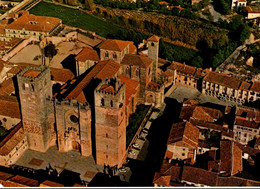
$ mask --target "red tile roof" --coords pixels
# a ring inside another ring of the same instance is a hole
[[[113,86],[105,84],[104,84],[100,87],[99,91],[108,92],[106,93],[111,93],[115,94],[116,92]]]
[[[0,146],[0,155],[5,156],[9,154],[17,145],[17,144],[21,142],[25,137],[22,126],[21,122],[4,138],[5,139],[1,141]]]
[[[223,126],[218,124],[212,123],[202,120],[194,119],[195,118],[190,118],[189,122],[190,120],[190,124],[191,123],[196,126],[200,128],[212,129],[216,131],[221,131],[223,130]]]
[[[196,148],[198,144],[199,134],[199,129],[195,127],[195,126],[188,122],[180,122],[182,123],[177,123],[172,125],[172,128],[169,135],[168,139],[167,144],[171,144],[174,143],[177,145],[182,145],[186,146],[190,148]]]
[[[25,186],[36,187],[38,186],[38,182],[39,181],[35,180],[25,177],[18,175],[15,176],[8,180],[9,181],[11,182],[20,184]]]
[[[3,181],[4,181],[12,177],[14,175],[10,174],[0,171],[0,184],[2,180]]]
[[[211,71],[213,72],[210,72],[205,76],[203,80],[213,83],[225,86],[231,88],[235,89],[239,89],[239,88],[241,81],[241,80],[235,78],[222,73],[218,73]]]
[[[112,39],[108,39],[106,40],[98,46],[98,48],[107,50],[116,51],[120,51],[120,52],[125,49],[128,45],[130,46],[130,43],[134,43],[130,41],[125,41]],[[133,51],[133,46],[131,46],[131,47],[131,51]],[[130,49],[130,48],[129,48],[129,51]]]
[[[122,76],[119,76],[121,83],[124,83],[125,85],[125,91],[126,95],[125,96],[126,104],[129,104],[132,96],[136,94],[138,89],[140,85],[139,82],[133,80],[125,76],[121,75]]]
[[[64,185],[51,181],[47,180],[45,180],[45,181],[41,183],[39,187],[64,187]]]
[[[86,103],[85,98],[84,99],[82,95],[84,95],[85,94],[81,94],[83,89],[87,86],[92,79],[95,78],[103,80],[103,79],[108,78],[114,77],[119,73],[121,65],[117,63],[112,60],[105,60],[107,61],[102,61],[95,65],[92,70],[88,73],[84,77],[81,81],[72,83],[67,89],[69,89],[64,92],[63,91],[62,98],[64,98],[66,100],[70,99],[74,99],[79,100],[79,102]],[[85,101],[80,101],[82,100],[84,100]]]
[[[0,114],[1,116],[5,116],[7,117],[21,119],[19,104],[16,98],[17,97],[12,96],[8,97],[9,96],[3,96],[1,97],[0,98]]]
[[[75,77],[72,71],[68,69],[51,68],[50,68],[50,73],[53,81],[63,82],[64,83],[68,81],[69,80],[71,80]]]
[[[94,50],[91,48],[87,47],[83,49],[75,58],[77,60],[81,62],[85,62],[86,60],[99,61],[99,57],[97,53],[98,52]]]
[[[170,184],[170,180],[173,181],[180,181],[180,179],[181,167],[175,166],[168,162],[166,161],[168,160],[163,160],[161,167],[159,172],[156,172],[153,179],[153,183],[157,184],[161,186],[169,186]]]
[[[236,109],[236,113],[235,113],[237,116],[249,118],[253,120],[258,123],[259,121],[260,123],[260,110],[254,108],[242,106],[237,106]]]
[[[161,38],[155,35],[154,35],[152,36],[146,40],[149,41],[159,42],[160,39]]]
[[[28,77],[35,78],[41,73],[41,71],[35,70],[30,70],[26,71],[23,75],[24,77]]]
[[[30,31],[49,32],[58,24],[62,21],[58,18],[41,16],[36,16],[32,14],[28,14],[30,15],[23,15],[13,22],[7,26],[6,25],[6,29],[22,30],[23,29]]]
[[[238,116],[236,116],[235,123],[233,124],[237,125],[251,128],[256,129],[260,128],[259,127],[259,124],[253,121],[250,121],[245,118]]]
[[[214,122],[216,120],[221,119],[219,118],[223,117],[223,113],[219,110],[218,109],[210,108],[202,106],[196,106],[194,110],[193,111],[192,117],[197,119],[204,120],[210,122]]]
[[[255,83],[254,81],[251,87],[250,90],[257,92],[260,92],[260,82],[255,81]]]
[[[144,56],[142,56],[134,54],[126,54],[123,59],[121,63],[122,64],[126,65],[130,65],[139,66],[145,68],[149,67],[153,62],[153,60],[148,57]]]
[[[200,168],[185,166],[183,166],[182,179],[184,181],[186,181],[198,184],[202,184],[208,186],[216,186],[217,182],[217,180],[218,174],[214,172],[209,172],[211,171],[204,170]]]
[[[242,171],[242,150],[237,146],[235,142],[227,140],[224,140],[220,142],[220,158],[221,164],[220,162],[220,167],[219,171],[225,171],[225,176],[229,176],[235,174],[240,171]]]
[[[183,73],[193,75],[196,73],[196,69],[195,67],[184,64],[177,62],[173,62],[168,68],[172,70],[176,70]]]

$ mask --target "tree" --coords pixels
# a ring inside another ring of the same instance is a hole
[[[203,58],[200,56],[195,57],[191,62],[193,66],[194,65],[196,67],[202,67],[203,65]]]
[[[50,58],[51,60],[57,53],[57,49],[56,51],[55,46],[51,41],[51,43],[47,45],[44,49],[44,52],[45,56]]]
[[[94,5],[93,0],[85,0],[85,8],[88,10],[93,11],[95,8],[95,3]]]

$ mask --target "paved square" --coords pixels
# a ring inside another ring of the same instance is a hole
[[[31,150],[27,150],[18,160],[14,165],[18,165],[30,168],[37,169],[43,169],[45,170],[49,165],[50,163],[51,167],[55,167],[59,174],[60,173],[65,169],[69,171],[73,171],[80,174],[81,179],[85,181],[90,182],[93,178],[98,172],[103,172],[103,166],[96,165],[96,164],[92,156],[86,157],[81,156],[80,152],[75,151],[63,152],[59,152],[57,146],[52,146],[54,147],[51,147],[44,153]]]

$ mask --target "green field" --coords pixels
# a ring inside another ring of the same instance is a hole
[[[33,14],[43,16],[47,16],[60,18],[64,24],[71,26],[76,27],[95,32],[99,35],[106,37],[108,33],[109,34],[113,34],[117,32],[120,28],[120,27],[111,23],[109,23],[100,19],[96,17],[79,10],[61,6],[50,3],[44,2],[40,2],[40,3],[31,9],[30,8],[30,13]]]

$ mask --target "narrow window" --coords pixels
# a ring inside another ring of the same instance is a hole
[[[104,98],[101,98],[101,106],[104,106],[105,105]]]

